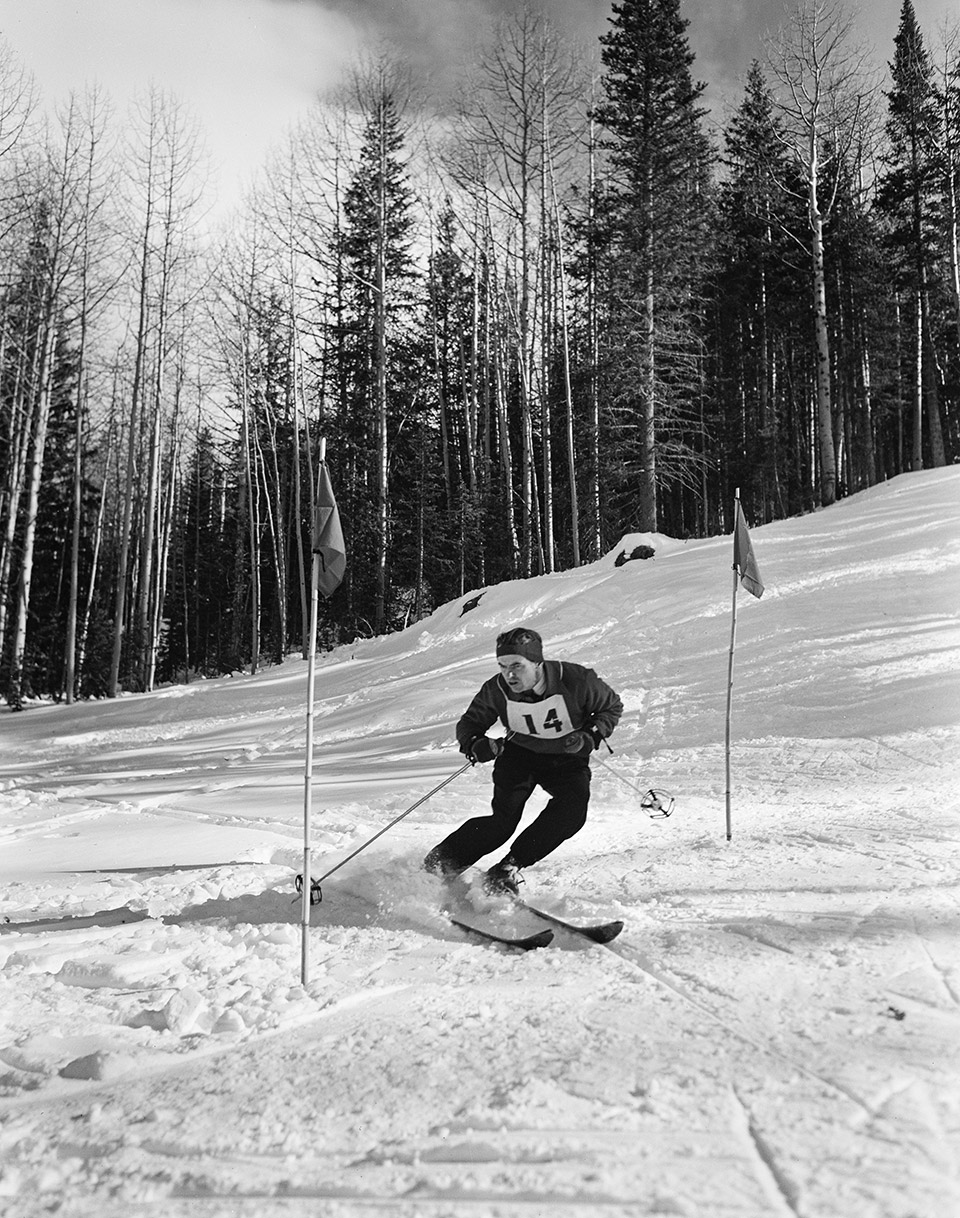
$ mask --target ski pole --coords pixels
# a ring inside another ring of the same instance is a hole
[[[606,769],[641,797],[641,807],[657,815],[651,815],[651,819],[666,818],[672,814],[675,801],[673,796],[667,792],[656,790],[652,788],[644,791],[633,783],[601,757],[597,755],[594,759]]]
[[[321,883],[377,840],[408,815],[473,765],[473,761],[468,760],[461,767],[438,784],[351,853],[318,879],[311,881],[310,904],[316,904],[322,901]],[[297,876],[297,891],[301,892],[302,876]]]

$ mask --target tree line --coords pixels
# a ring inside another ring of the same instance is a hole
[[[906,0],[884,80],[856,48],[842,0],[802,0],[750,69],[739,104],[717,128],[705,108],[679,0],[621,0],[596,48],[570,48],[540,11],[525,7],[492,30],[453,101],[424,96],[399,63],[384,55],[359,65],[336,97],[320,99],[283,143],[229,225],[206,223],[201,132],[177,99],[150,88],[121,119],[94,87],[43,120],[29,72],[6,50],[0,56],[0,680],[10,707],[37,695],[70,700],[256,667],[307,646],[311,519],[322,438],[349,550],[346,580],[321,611],[322,646],[404,627],[442,603],[493,583],[592,562],[630,531],[701,537],[729,530],[735,488],[753,524],[809,511],[903,471],[943,465],[960,457],[960,33],[943,30],[934,50]]]

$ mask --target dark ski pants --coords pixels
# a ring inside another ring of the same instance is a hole
[[[458,873],[505,844],[516,830],[528,799],[539,785],[551,798],[539,815],[513,842],[510,852],[519,868],[530,867],[579,831],[586,821],[591,774],[588,756],[561,754],[539,754],[508,742],[494,763],[492,815],[469,819],[430,852],[441,864],[443,870]]]

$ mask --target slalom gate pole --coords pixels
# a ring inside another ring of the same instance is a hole
[[[304,792],[303,815],[303,875],[304,891],[301,913],[301,983],[305,988],[309,981],[310,866],[311,856],[312,787],[313,765],[313,736],[316,664],[316,644],[318,624],[319,582],[321,555],[314,551],[312,566],[307,685],[307,700],[305,738]],[[321,437],[319,457],[321,466],[325,456],[325,439]]]
[[[734,560],[733,571],[732,613],[728,665],[725,728],[725,830],[726,840],[730,841],[732,836],[731,787],[731,722],[737,616],[738,567]],[[734,515],[734,531],[735,537],[739,516],[739,486],[735,492]]]
[[[309,929],[310,907],[309,902],[310,880],[312,801],[313,747],[313,723],[315,680],[315,658],[318,609],[318,571],[320,556],[316,553],[313,557],[313,570],[310,617],[310,642],[308,662],[306,732],[304,779],[303,854],[304,897],[301,913],[302,930],[301,939],[301,985],[307,986],[309,978]]]
[[[382,836],[398,823],[473,765],[473,761],[467,761],[458,769],[443,780],[351,853],[314,882],[318,886],[324,880],[332,875]],[[310,897],[310,888],[309,877],[304,872],[303,883],[303,898],[309,909]]]

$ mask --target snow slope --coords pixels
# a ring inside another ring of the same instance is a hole
[[[551,947],[524,955],[470,941],[441,916],[441,884],[417,869],[425,850],[489,800],[490,768],[469,769],[323,882],[324,901],[312,911],[309,986],[300,986],[300,909],[291,882],[301,863],[306,667],[299,659],[267,671],[107,702],[0,714],[0,1214],[15,1216],[428,1216],[679,1215],[696,1218],[948,1218],[960,1214],[960,915],[957,858],[960,761],[960,469],[906,475],[813,515],[751,530],[767,590],[761,602],[740,592],[733,730],[733,840],[724,836],[724,717],[732,587],[730,538],[687,542],[632,535],[601,561],[575,571],[488,588],[470,613],[456,601],[400,635],[359,642],[321,657],[317,667],[313,871],[323,875],[460,766],[452,726],[492,666],[494,634],[521,621],[543,632],[549,654],[593,665],[621,694],[627,709],[610,755],[595,754],[592,814],[583,832],[527,874],[526,895],[565,917],[625,919],[623,936],[604,948],[558,933]],[[543,925],[476,895],[471,916],[505,930]],[[676,794],[674,817],[651,821],[638,794],[652,785]],[[615,567],[615,553],[644,541],[657,557]]]

